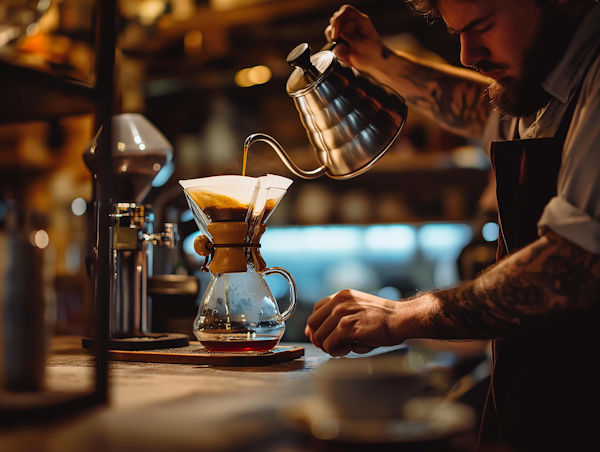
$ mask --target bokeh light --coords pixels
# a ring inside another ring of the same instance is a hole
[[[77,216],[81,216],[85,213],[87,209],[87,205],[86,201],[82,198],[77,198],[72,202],[71,207],[71,209],[73,213]]]
[[[482,228],[482,235],[485,241],[492,242],[498,240],[499,234],[499,225],[494,222],[487,222]]]
[[[261,65],[250,68],[243,69],[237,72],[235,76],[235,82],[238,86],[243,87],[248,87],[256,85],[263,84],[267,82],[271,79],[272,75],[271,69],[264,65]]]
[[[42,229],[36,232],[34,236],[34,243],[38,248],[43,249],[47,247],[49,243],[49,237],[46,231]]]

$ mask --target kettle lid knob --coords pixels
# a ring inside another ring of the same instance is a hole
[[[295,47],[287,56],[286,61],[290,66],[302,68],[306,77],[307,77],[311,83],[319,77],[320,73],[316,67],[312,63],[310,58],[311,56],[311,47],[306,43],[302,43]]]

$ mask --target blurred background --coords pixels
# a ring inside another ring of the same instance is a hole
[[[198,296],[153,295],[155,329],[187,333],[210,274],[200,272],[202,262],[192,249],[197,229],[177,180],[224,174],[241,174],[244,139],[256,131],[269,134],[282,144],[297,165],[308,170],[319,165],[285,84],[292,70],[284,59],[296,45],[307,41],[315,52],[326,43],[323,33],[332,14],[344,4],[334,0],[121,0],[117,56],[118,112],[143,114],[173,143],[173,161],[162,168],[144,202],[152,204],[157,223],[178,223],[181,239],[175,250],[155,249],[153,275],[176,274],[198,276],[200,283]],[[263,143],[252,145],[246,175],[259,176],[272,172],[295,180],[271,219],[261,245],[267,265],[287,268],[296,279],[300,307],[288,322],[285,340],[302,341],[305,321],[316,301],[340,289],[353,288],[395,299],[470,278],[494,260],[497,229],[489,162],[479,142],[467,140],[440,129],[411,108],[403,133],[386,155],[366,174],[343,182],[324,177],[310,182],[292,175],[271,148]],[[31,242],[47,251],[55,303],[55,334],[87,334],[92,301],[91,279],[86,269],[91,228],[92,177],[81,156],[95,133],[92,104],[73,93],[61,93],[61,82],[94,84],[97,70],[94,66],[95,2],[90,0],[4,0],[0,5],[0,270],[6,263],[5,231],[13,200],[27,206]],[[448,36],[444,23],[430,23],[410,12],[400,0],[357,0],[351,3],[369,16],[389,47],[459,66],[459,44]],[[268,278],[275,295],[287,306],[285,282]]]

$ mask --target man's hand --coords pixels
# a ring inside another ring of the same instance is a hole
[[[363,14],[353,7],[348,5],[344,5],[330,18],[330,24],[325,31],[325,35],[328,41],[337,41],[341,36],[349,45],[339,44],[335,47],[335,54],[343,61],[359,70],[368,72],[369,68],[374,64],[377,59],[381,59],[381,55],[383,47],[381,37],[374,27],[369,17]]]
[[[343,356],[352,351],[359,353],[366,353],[379,346],[386,345],[396,345],[402,343],[406,338],[416,336],[413,327],[419,323],[409,321],[419,309],[415,309],[417,300],[402,302],[396,302],[353,290],[344,290],[322,300],[315,305],[313,313],[308,319],[305,333],[315,345],[333,356]]]

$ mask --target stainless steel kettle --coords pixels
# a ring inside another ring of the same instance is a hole
[[[262,141],[271,145],[292,173],[302,178],[313,179],[325,174],[334,179],[348,179],[367,171],[391,146],[402,130],[407,116],[407,106],[405,100],[390,88],[377,82],[366,74],[362,74],[349,66],[339,61],[332,50],[324,50],[312,55],[309,45],[304,43],[292,50],[286,61],[295,68],[287,82],[286,88],[289,95],[293,98],[321,166],[313,171],[305,171],[297,167],[276,140],[262,133],[253,134],[246,139],[245,150],[254,142]],[[335,43],[325,47],[332,49]]]

